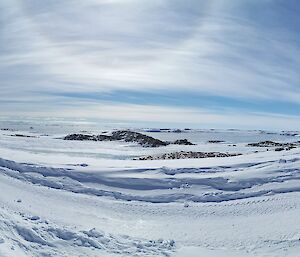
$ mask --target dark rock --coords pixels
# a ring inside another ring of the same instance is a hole
[[[173,144],[180,145],[196,145],[190,142],[186,139],[180,139],[176,140]]]
[[[15,135],[10,135],[14,137],[18,137],[31,138],[36,138],[36,136],[32,136],[20,134],[13,134]]]
[[[178,129],[176,129],[171,132],[175,133],[182,133],[182,130]]]
[[[209,140],[208,143],[222,143],[226,141],[218,140]]]
[[[275,151],[282,151],[286,149],[282,147],[281,147],[277,148],[275,148]]]
[[[162,131],[159,129],[147,129],[149,130],[145,130],[145,132],[155,133],[159,133]]]
[[[291,136],[292,137],[297,136],[300,134],[297,132],[291,132],[293,131],[288,132],[282,131],[283,132],[279,135],[286,136]]]

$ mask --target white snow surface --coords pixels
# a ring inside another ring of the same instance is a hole
[[[300,148],[279,152],[272,149],[247,147],[246,144],[260,141],[264,139],[288,142],[297,141],[300,137],[289,137],[255,131],[212,131],[194,130],[183,133],[146,133],[155,137],[166,140],[187,138],[198,145],[192,146],[183,146],[173,145],[157,148],[143,148],[137,145],[123,142],[90,142],[62,141],[62,137],[70,131],[52,133],[43,128],[31,129],[17,124],[13,127],[15,131],[0,130],[0,257],[41,256],[121,256],[228,257],[244,256],[267,257],[300,257]],[[234,152],[244,154],[236,157],[199,159],[140,161],[132,159],[139,156],[180,150]],[[225,143],[209,144],[208,140],[225,138]],[[15,133],[30,135],[35,137],[14,137]]]

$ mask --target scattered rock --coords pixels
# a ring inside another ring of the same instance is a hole
[[[14,137],[18,137],[31,138],[36,138],[36,136],[32,136],[20,134],[13,134],[15,135],[10,135]]]
[[[226,141],[220,140],[209,140],[208,143],[222,143]]]
[[[287,160],[283,159],[281,159],[277,162],[282,163],[287,163]]]
[[[165,154],[149,156],[143,156],[138,158],[137,160],[158,160],[177,159],[183,159],[198,158],[202,158],[227,157],[238,156],[242,154],[238,153],[230,153],[210,152],[199,152],[185,151],[181,151],[179,152],[165,153]]]
[[[3,131],[8,131],[13,132],[14,130],[15,129],[5,128],[1,128],[0,130]]]
[[[285,144],[272,141],[260,141],[262,142],[254,143],[250,143],[246,146],[257,147],[274,147],[278,146],[279,147],[285,145],[287,144]]]
[[[300,134],[296,132],[287,132],[281,131],[283,132],[279,135],[286,136],[291,136],[292,137],[297,136]]]
[[[297,147],[298,146],[300,146],[299,142],[291,143],[282,143],[271,141],[260,141],[262,142],[254,143],[250,143],[246,146],[253,147],[276,147],[275,150],[276,151],[290,150]]]

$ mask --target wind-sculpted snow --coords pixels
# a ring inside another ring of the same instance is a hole
[[[73,131],[47,136],[31,131],[20,131],[0,130],[0,256],[7,257],[70,257],[162,256],[183,257],[207,256],[218,257],[263,257],[298,257],[300,249],[300,197],[300,147],[285,149],[288,144],[294,144],[295,139],[277,134],[260,134],[260,132],[241,132],[231,131],[230,135],[215,131],[189,131],[185,133],[153,132],[145,132],[145,135],[157,138],[163,142],[174,142],[178,140],[184,144],[171,143],[163,147],[142,147],[136,134],[121,133],[117,140],[110,141],[111,131],[96,140],[88,135],[97,135],[99,131],[86,131],[86,140],[61,140],[62,136]],[[176,159],[137,160],[144,156],[159,156],[182,151],[196,153],[227,153],[229,154],[205,158]],[[30,136],[26,137],[11,136],[11,133]],[[276,147],[282,147],[284,151],[275,151]],[[186,142],[195,142],[195,146]],[[279,142],[274,145],[268,142]],[[249,148],[250,143],[256,144]]]
[[[22,213],[12,214],[9,218],[7,211],[2,209],[0,212],[0,234],[4,232],[8,239],[14,235],[19,246],[30,256],[90,256],[97,251],[97,255],[102,256],[106,256],[111,253],[116,255],[127,256],[169,256],[176,248],[174,240],[166,240],[160,239],[152,240],[148,240],[140,238],[134,238],[127,235],[115,235],[93,228],[86,230],[80,230],[72,228],[61,227],[44,220],[34,221],[36,220],[28,220]],[[12,220],[13,217],[19,221],[15,224]]]
[[[300,161],[297,159],[288,160],[270,161],[259,163],[245,163],[237,164],[232,167],[220,167],[180,169],[175,169],[163,168],[155,170],[140,169],[136,170],[130,170],[131,177],[111,177],[109,173],[101,172],[78,171],[73,169],[51,168],[26,164],[22,164],[7,160],[0,159],[1,172],[13,177],[48,187],[65,190],[77,193],[99,196],[112,197],[116,199],[128,201],[140,201],[156,203],[165,203],[177,201],[208,202],[219,202],[247,198],[255,197],[268,194],[274,194],[300,191]],[[142,174],[148,172],[158,172],[169,175],[155,178],[141,177],[136,177],[135,174]],[[216,174],[212,177],[176,177],[176,174],[194,174]],[[243,173],[248,176],[241,179],[233,179],[226,174]],[[250,175],[253,169],[261,171],[261,174]],[[293,186],[285,186],[289,181],[293,182]],[[194,188],[199,188],[195,193]],[[200,190],[204,187],[207,190]]]

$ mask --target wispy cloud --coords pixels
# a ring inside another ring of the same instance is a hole
[[[242,101],[257,102],[269,101],[300,105],[300,78],[298,74],[300,67],[300,39],[296,24],[300,22],[295,9],[300,8],[296,1],[257,0],[233,1],[216,0],[188,1],[184,3],[180,1],[112,0],[30,1],[11,0],[0,3],[1,28],[0,45],[0,60],[1,98],[10,99],[17,97],[21,103],[31,110],[35,109],[35,101],[26,101],[35,97],[38,92],[41,99],[49,97],[47,107],[55,109],[60,98],[66,93],[104,93],[121,91],[136,92],[157,92],[167,96],[169,92],[178,92],[177,98],[182,91],[201,96],[215,96]],[[230,102],[218,102],[219,107],[230,108]],[[79,99],[68,99],[68,103],[73,106]],[[240,115],[241,111],[236,105],[235,115]],[[88,115],[89,111],[85,109],[80,115]],[[249,112],[258,113],[249,106]],[[291,114],[285,109],[286,118]],[[143,105],[139,102],[139,114]],[[285,18],[288,13],[291,19]],[[135,102],[133,98],[132,103],[133,109]],[[272,112],[268,115],[278,115]],[[211,114],[211,117],[221,119]],[[100,99],[97,104],[101,107]],[[190,108],[187,103],[186,110]]]

